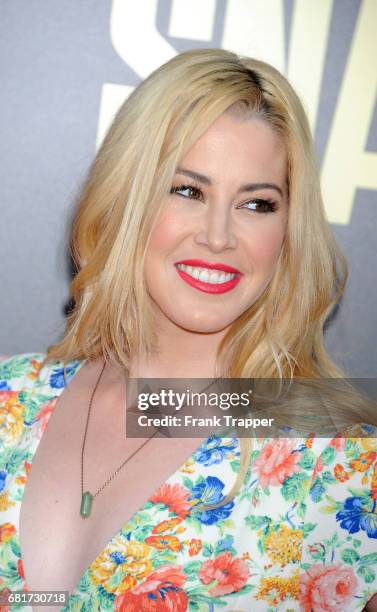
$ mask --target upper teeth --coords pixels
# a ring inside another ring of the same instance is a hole
[[[227,282],[233,279],[237,275],[234,273],[228,273],[211,270],[207,269],[208,268],[195,267],[182,264],[177,264],[177,267],[185,272],[194,278],[206,283],[219,284]]]

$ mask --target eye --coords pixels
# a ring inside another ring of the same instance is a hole
[[[202,190],[197,187],[192,185],[181,185],[179,186],[173,186],[170,191],[171,194],[176,193],[182,197],[191,199],[195,199],[202,200],[203,196]]]
[[[277,210],[277,206],[276,202],[267,199],[255,198],[238,207],[241,208],[246,208],[254,212],[261,213],[272,213]],[[253,208],[249,208],[249,204],[253,206]]]

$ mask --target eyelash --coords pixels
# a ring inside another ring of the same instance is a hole
[[[195,185],[180,185],[178,186],[173,186],[170,191],[171,194],[177,193],[179,196],[190,199],[196,199],[198,200],[203,198],[203,194],[201,189]],[[269,207],[269,210],[264,210],[259,212],[260,213],[265,214],[272,213],[276,211],[278,207],[275,201],[270,200],[265,198],[254,198],[245,203],[246,204],[251,203],[262,204]],[[177,192],[183,190],[191,190],[191,193],[195,192],[197,196],[183,196]],[[248,208],[252,212],[258,212]]]

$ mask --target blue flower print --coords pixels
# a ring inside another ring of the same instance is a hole
[[[126,559],[126,558],[121,552],[117,551],[114,551],[110,556],[111,559],[118,565],[125,563]]]
[[[224,483],[216,477],[209,476],[194,486],[191,491],[190,500],[196,499],[205,504],[214,504],[219,502],[224,498],[222,491],[224,487]],[[195,517],[202,523],[207,525],[211,525],[222,519],[228,518],[234,506],[234,500],[220,507],[210,510],[201,511],[199,507],[195,513]]]
[[[11,390],[11,388],[7,382],[8,381],[2,380],[0,380],[0,391],[6,391]]]
[[[216,547],[216,551],[219,552],[228,550],[232,548],[234,543],[234,538],[233,536],[229,534],[224,538],[218,541],[218,543]]]
[[[377,520],[376,505],[377,501],[367,497],[358,497],[350,497],[345,500],[343,507],[336,515],[336,520],[340,522],[340,526],[351,534],[356,533],[361,529],[361,530],[365,531],[369,538],[377,538]]]
[[[218,437],[213,435],[208,438],[195,453],[195,460],[205,466],[221,463],[225,459],[229,458],[229,455],[234,456],[239,456],[240,452],[234,452],[238,445],[238,440],[235,438],[226,438]]]
[[[4,489],[7,476],[7,471],[3,470],[1,470],[0,473],[0,493]]]
[[[320,501],[322,499],[323,495],[326,491],[326,490],[321,480],[317,477],[310,490],[310,496],[313,501],[316,502]]]
[[[53,388],[61,388],[65,387],[74,374],[80,362],[74,362],[73,365],[68,366],[65,371],[66,371],[66,382],[64,379],[64,368],[56,368],[53,370],[49,380],[50,386]]]

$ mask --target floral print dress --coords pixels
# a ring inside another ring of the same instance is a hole
[[[360,611],[377,591],[377,428],[363,423],[353,438],[291,438],[255,440],[246,476],[236,497],[221,508],[205,511],[196,509],[198,502],[215,503],[223,499],[234,483],[239,467],[240,448],[238,438],[210,436],[166,482],[156,490],[130,520],[126,522],[87,569],[62,610],[114,610],[127,612],[156,611],[292,612],[317,612]],[[37,448],[60,394],[84,362],[69,362],[64,379],[62,362],[53,362],[42,367],[43,354],[25,354],[0,362],[0,591],[27,591],[19,539],[19,517],[26,482]],[[12,605],[12,609],[31,610],[29,605]],[[363,429],[369,437],[359,437]]]

